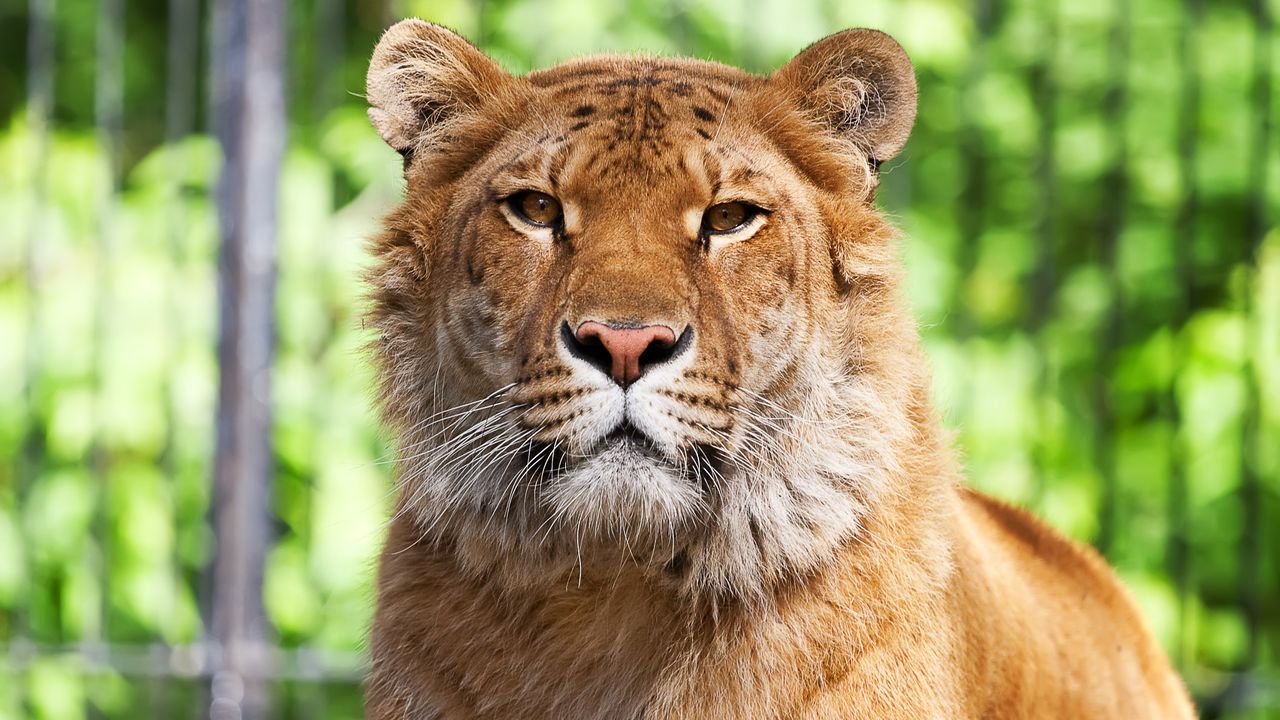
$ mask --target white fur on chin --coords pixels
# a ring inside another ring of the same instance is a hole
[[[524,463],[509,456],[523,450],[519,435],[496,449],[509,457],[469,463],[421,461],[401,476],[412,488],[412,504],[428,540],[450,539],[459,549],[465,566],[500,577],[512,586],[535,586],[615,568],[622,561],[650,566],[655,576],[680,585],[684,595],[763,600],[776,583],[814,571],[832,559],[839,547],[857,534],[863,517],[899,471],[895,447],[909,441],[909,424],[895,398],[884,398],[866,377],[827,377],[816,361],[798,386],[808,389],[794,402],[744,396],[731,437],[724,438],[724,469],[708,483],[700,483],[666,453],[682,445],[680,427],[660,411],[671,400],[639,384],[626,394],[602,386],[580,396],[578,425],[568,427],[558,444],[564,459],[560,468],[535,451]],[[657,451],[641,448],[634,440],[603,439],[624,417],[654,440]],[[677,555],[685,562],[678,578],[663,572]]]

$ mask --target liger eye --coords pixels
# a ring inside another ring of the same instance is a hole
[[[522,219],[533,225],[543,227],[551,227],[556,225],[560,222],[562,215],[561,203],[552,196],[536,191],[524,191],[511,196],[507,201],[508,206]]]
[[[705,232],[712,233],[726,233],[740,229],[749,222],[759,213],[760,209],[746,203],[737,201],[715,204],[705,211],[702,222],[702,227]]]

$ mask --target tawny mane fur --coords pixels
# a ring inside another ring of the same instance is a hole
[[[930,376],[901,294],[894,232],[873,205],[879,166],[903,148],[915,117],[916,87],[910,60],[890,37],[870,30],[847,30],[815,44],[768,78],[703,61],[646,57],[590,57],[514,78],[456,34],[410,19],[389,29],[374,53],[368,76],[369,117],[383,138],[404,157],[406,196],[373,243],[372,307],[384,418],[398,436],[400,496],[380,568],[366,713],[373,718],[1191,718],[1188,697],[1121,586],[1097,554],[1057,535],[1026,513],[964,489],[929,397]],[[634,338],[652,328],[655,339],[621,376],[596,331]],[[707,224],[713,208],[743,220],[731,229]]]

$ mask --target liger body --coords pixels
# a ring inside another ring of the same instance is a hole
[[[876,31],[850,30],[814,44],[769,78],[702,61],[637,57],[586,58],[514,78],[459,37],[427,22],[405,21],[389,30],[376,49],[367,80],[371,119],[383,138],[405,158],[406,197],[373,243],[372,306],[384,417],[399,437],[401,494],[380,567],[366,713],[372,718],[1117,718],[1191,718],[1188,697],[1120,584],[1096,553],[1061,537],[1024,512],[964,489],[929,397],[929,373],[901,293],[894,232],[873,204],[879,166],[901,150],[915,117],[916,86],[910,62],[895,41]]]

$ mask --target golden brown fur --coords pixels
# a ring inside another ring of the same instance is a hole
[[[929,379],[912,320],[901,302],[893,231],[873,206],[878,165],[901,150],[915,115],[915,85],[909,61],[891,38],[872,31],[847,31],[816,44],[768,79],[707,62],[650,58],[587,58],[515,79],[454,34],[418,20],[389,29],[371,63],[368,88],[373,125],[405,158],[406,198],[375,242],[371,280],[384,416],[399,437],[401,495],[381,562],[367,705],[370,718],[1190,718],[1190,702],[1127,595],[1101,559],[1018,510],[964,489],[929,399]],[[632,384],[616,383],[573,348],[572,330],[588,322],[667,326],[683,343]],[[765,211],[726,235],[699,226],[704,209],[727,200],[747,202]],[[508,201],[526,190],[554,196],[565,208],[558,226],[531,225]]]

